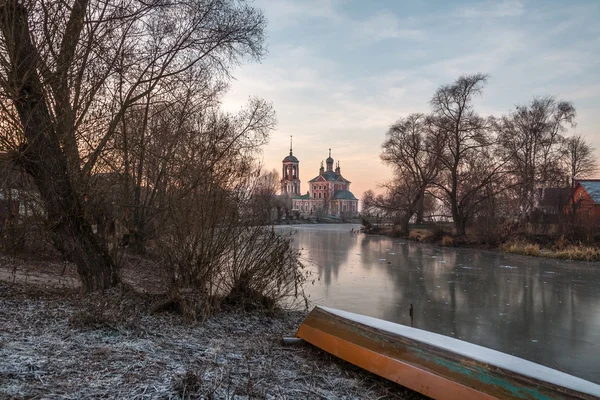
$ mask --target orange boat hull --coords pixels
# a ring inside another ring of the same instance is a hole
[[[546,382],[454,353],[446,349],[419,342],[413,339],[342,317],[319,307],[315,307],[298,329],[297,336],[310,343],[340,358],[371,372],[435,399],[463,400],[474,399],[512,398],[517,399],[594,399],[599,397],[560,386],[555,383]],[[414,328],[401,327],[405,330]]]

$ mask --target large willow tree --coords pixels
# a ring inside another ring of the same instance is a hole
[[[69,259],[76,264],[85,289],[95,291],[118,283],[118,271],[106,248],[93,234],[91,226],[85,217],[82,184],[106,155],[123,119],[131,109],[145,103],[151,93],[168,92],[193,70],[201,79],[217,81],[227,77],[230,67],[247,58],[259,58],[263,53],[263,34],[265,20],[261,12],[238,0],[145,0],[0,0],[0,102],[4,120],[0,133],[0,143],[35,181],[45,207],[55,246]]]

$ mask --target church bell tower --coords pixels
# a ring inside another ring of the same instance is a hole
[[[283,159],[282,178],[281,183],[281,194],[286,194],[290,196],[299,196],[301,191],[300,188],[299,165],[299,160],[293,155],[292,144],[292,136],[290,136],[290,151],[288,156]]]

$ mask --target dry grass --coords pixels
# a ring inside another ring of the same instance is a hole
[[[554,258],[563,259],[583,261],[600,261],[600,249],[591,247],[577,246],[569,246],[563,249],[552,252]]]
[[[63,399],[102,398],[110,399],[133,398],[141,399],[158,398],[184,399],[193,398],[264,398],[391,399],[424,398],[417,394],[335,358],[311,346],[281,347],[281,337],[293,335],[305,314],[298,312],[276,313],[270,316],[258,313],[219,313],[208,318],[204,324],[187,324],[181,316],[173,313],[149,314],[156,296],[136,294],[127,290],[111,290],[103,297],[99,295],[81,295],[74,291],[40,290],[33,292],[25,286],[0,282],[0,376],[0,398],[59,398]]]
[[[409,234],[408,239],[411,240],[418,241],[420,236],[419,232],[416,230],[412,230],[414,231],[410,231]]]
[[[518,242],[508,242],[510,243],[505,243],[500,246],[500,250],[507,253],[517,254],[531,256],[541,256],[542,254],[539,245],[535,244],[524,243]]]
[[[409,240],[412,240],[422,242],[429,241],[432,235],[432,233],[427,229],[414,229],[416,230],[411,230],[409,233]]]
[[[559,251],[563,250],[568,247],[568,243],[569,244],[564,235],[561,235],[561,237],[555,241],[553,245],[552,246],[552,250]]]
[[[442,246],[449,247],[453,247],[454,245],[454,239],[450,236],[443,236],[441,242]]]
[[[552,258],[579,261],[600,261],[600,249],[591,247],[571,245],[567,245],[563,238],[558,240],[550,249],[540,249],[540,245],[536,244],[517,242],[512,242],[506,243],[500,246],[501,251],[508,253],[539,257]]]

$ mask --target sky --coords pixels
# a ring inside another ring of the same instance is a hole
[[[563,1],[547,0],[534,1],[518,0],[493,1],[397,0],[256,0],[253,5],[262,9],[268,21],[266,35],[268,52],[260,62],[241,65],[232,71],[233,80],[223,102],[224,109],[235,113],[252,95],[271,101],[277,113],[278,125],[261,157],[265,170],[280,169],[282,160],[289,152],[289,139],[292,134],[294,154],[299,160],[303,194],[308,190],[307,181],[317,176],[321,161],[327,159],[329,147],[335,162],[339,161],[342,175],[352,182],[350,189],[357,198],[391,178],[391,170],[380,161],[381,146],[390,125],[411,113],[430,111],[429,100],[439,86],[451,83],[463,74],[489,73],[489,81],[475,105],[479,114],[500,116],[509,112],[516,106],[530,102],[535,96],[550,95],[573,102],[577,110],[577,126],[567,134],[582,134],[595,148],[600,158],[600,0]]]

